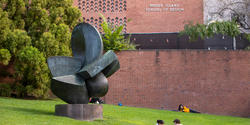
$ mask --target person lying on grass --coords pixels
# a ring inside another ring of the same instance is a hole
[[[201,113],[197,111],[196,111],[186,107],[187,106],[183,106],[181,103],[178,108],[178,111],[185,112],[197,113]]]

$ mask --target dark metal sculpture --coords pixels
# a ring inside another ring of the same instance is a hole
[[[98,31],[94,27],[86,23],[82,23],[77,25],[74,29],[72,33],[71,44],[73,55],[73,57],[69,57],[57,56],[48,58],[47,62],[50,70],[53,76],[51,83],[51,89],[54,94],[66,102],[70,104],[87,104],[90,97],[101,97],[105,95],[108,91],[108,82],[106,77],[110,76],[120,68],[119,62],[114,52],[113,51],[109,51],[102,55],[103,51],[103,45],[101,37]]]

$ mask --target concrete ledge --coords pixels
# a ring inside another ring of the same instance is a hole
[[[72,118],[78,120],[88,121],[92,121],[96,119],[102,119],[103,117],[103,107],[102,105],[88,104],[64,104],[60,105],[56,105],[55,108],[55,115],[59,116],[63,116]]]

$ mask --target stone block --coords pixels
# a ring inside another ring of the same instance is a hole
[[[95,104],[62,104],[60,105],[56,105],[55,108],[55,115],[59,116],[63,116],[72,118],[78,120],[88,121],[92,121],[98,119],[102,119],[103,117],[103,106],[98,104],[99,105]]]

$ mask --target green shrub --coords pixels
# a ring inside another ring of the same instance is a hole
[[[31,39],[28,35],[26,31],[17,29],[16,29],[12,32],[10,32],[8,33],[6,41],[3,43],[3,47],[9,50],[11,54],[15,56],[18,52],[20,50],[26,46],[30,46],[31,44]]]
[[[26,47],[18,53],[15,67],[16,75],[17,82],[21,84],[25,89],[24,93],[21,94],[31,96],[38,97],[46,97],[49,88],[50,80],[48,72],[48,68],[46,62],[46,60],[42,53],[36,48],[31,46],[27,47]]]
[[[215,22],[211,23],[207,25],[203,24],[195,24],[190,23],[186,25],[185,24],[184,30],[180,32],[180,36],[185,35],[189,36],[190,41],[194,41],[198,39],[199,38],[203,39],[207,38],[212,37],[217,34],[220,34],[232,37],[236,37],[236,36],[240,35],[241,31],[240,30],[239,25],[234,19],[233,21]],[[244,37],[250,42],[250,34],[244,33]],[[245,48],[248,50],[250,49],[250,46],[249,46]]]
[[[104,36],[102,38],[104,46],[104,49],[105,51],[110,50],[120,51],[121,50],[134,50],[136,46],[134,44],[130,43],[130,37],[126,38],[122,32],[124,28],[124,25],[116,26],[109,24],[108,23],[103,15],[99,14],[102,16],[103,22],[101,25],[104,33]]]
[[[245,34],[244,36],[250,43],[250,34]],[[249,45],[249,47],[250,47],[250,46]]]
[[[190,23],[186,25],[185,24],[184,30],[180,32],[181,35],[185,35],[184,34],[188,35],[191,41],[193,41],[199,38],[205,39],[205,38],[214,36],[216,34],[220,34],[229,36],[234,37],[238,36],[240,34],[240,30],[239,30],[237,22],[233,21],[226,21],[222,22],[214,22],[207,25],[203,24],[199,24],[193,25],[195,24]]]
[[[9,97],[10,97],[12,92],[11,85],[11,84],[0,83],[0,96]]]
[[[35,46],[35,47],[39,49],[39,51],[43,53],[44,54],[46,58],[51,56],[58,55],[59,51],[59,42],[55,39],[54,35],[49,32],[44,32],[46,33],[43,33],[39,41],[36,41]]]
[[[12,91],[12,95],[15,97],[20,97],[18,98],[22,97],[25,97],[26,95],[26,91],[27,91],[24,86],[18,83],[14,83],[14,85],[13,83],[11,87]]]
[[[8,65],[9,61],[13,62],[15,69],[16,74],[14,76],[16,84],[13,84],[12,90],[16,93],[21,97],[25,96],[46,97],[49,87],[49,73],[46,62],[46,58],[50,56],[54,56],[59,55],[64,56],[68,56],[72,55],[70,47],[71,31],[75,25],[81,22],[81,11],[77,8],[73,6],[73,0],[0,0],[0,64]]]
[[[9,33],[11,29],[11,27],[12,22],[8,17],[8,12],[4,11],[0,6],[0,23],[1,21],[0,26],[0,48],[2,48],[2,43],[6,40],[8,32]],[[0,5],[1,3],[3,1],[0,1]]]
[[[10,52],[6,49],[0,49],[0,63],[2,63],[4,65],[8,65],[11,58],[11,56]]]

